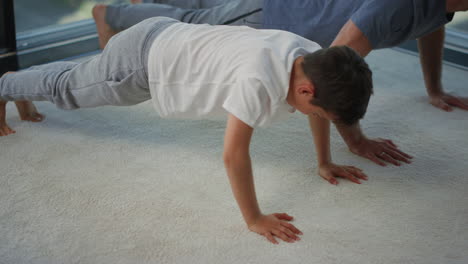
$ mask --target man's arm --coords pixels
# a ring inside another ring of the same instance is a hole
[[[266,215],[262,214],[258,205],[256,196],[249,150],[250,143],[253,132],[252,128],[234,116],[230,114],[228,120],[225,136],[224,151],[223,158],[234,196],[240,208],[241,212],[248,227],[252,231],[264,236],[271,242],[276,244],[275,236],[287,242],[293,242],[299,239],[298,234],[303,234],[293,225],[287,222],[294,218],[285,213]]]
[[[431,33],[418,39],[418,47],[420,55],[421,66],[428,95],[430,99],[430,103],[435,106],[446,111],[451,111],[453,110],[452,106],[458,107],[465,110],[468,110],[468,99],[464,98],[464,99],[455,97],[444,92],[442,82],[441,80],[442,70],[443,50],[445,37],[445,28],[444,26]]]
[[[349,148],[353,153],[368,159],[382,166],[386,166],[385,160],[386,161],[395,165],[400,165],[400,161],[410,163],[411,156],[397,149],[397,147],[391,140],[381,139],[368,139],[362,132],[359,123],[357,123],[352,126],[344,126],[336,125],[337,129]],[[357,51],[361,56],[365,56],[372,51],[372,46],[369,40],[360,29],[356,26],[352,20],[349,20],[342,28],[333,42],[331,46],[345,45],[350,47]]]
[[[360,184],[359,179],[367,180],[367,176],[359,169],[352,166],[343,166],[337,165],[332,162],[330,151],[330,120],[313,115],[308,115],[311,130],[313,134],[317,157],[319,170],[319,175],[330,183],[334,185],[338,184],[336,177],[346,178],[356,183]]]

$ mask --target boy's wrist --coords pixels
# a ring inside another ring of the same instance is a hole
[[[258,220],[262,215],[262,214],[263,213],[260,212],[256,213],[248,217],[247,217],[244,219],[246,223],[247,227],[251,227],[251,226],[256,224]]]

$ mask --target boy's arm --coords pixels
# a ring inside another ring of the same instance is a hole
[[[431,33],[418,39],[418,49],[419,49],[421,65],[423,72],[425,83],[428,95],[430,98],[430,103],[436,107],[446,111],[451,111],[453,110],[452,106],[458,107],[465,110],[468,110],[468,99],[464,98],[458,98],[444,92],[441,79],[442,71],[443,50],[445,37],[445,28],[444,26]]]
[[[386,166],[385,160],[386,161],[395,165],[400,165],[400,161],[407,163],[410,163],[411,156],[399,150],[397,146],[390,140],[384,139],[370,139],[365,136],[361,130],[359,123],[352,126],[336,126],[337,129],[352,153],[368,159],[382,166]],[[346,45],[358,52],[363,57],[369,54],[372,50],[372,46],[369,40],[360,29],[356,26],[352,20],[349,20],[340,31],[331,45],[331,46]]]
[[[292,221],[293,218],[285,213],[281,214],[263,215],[259,208],[256,196],[249,152],[249,147],[254,128],[252,128],[231,114],[228,119],[225,137],[223,158],[233,193],[246,223],[250,230],[264,236],[273,243],[277,243],[274,236],[278,237],[287,242],[292,242],[300,239],[297,235],[302,233],[298,229],[286,221]]]
[[[346,178],[356,183],[360,184],[359,179],[367,180],[367,176],[359,169],[352,166],[342,166],[333,164],[330,152],[330,120],[313,115],[308,115],[310,127],[314,138],[319,169],[319,175],[332,184],[337,185],[338,183],[336,177],[341,177]]]

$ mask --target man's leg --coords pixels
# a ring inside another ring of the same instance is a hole
[[[132,0],[132,3],[151,3],[164,4],[173,6],[181,8],[192,9],[197,9],[210,8],[224,3],[227,1],[231,1],[229,0]]]
[[[221,25],[225,24],[234,25],[246,25],[256,27],[261,27],[261,12],[263,4],[263,0],[230,0],[224,2],[211,8],[199,9],[186,9],[173,6],[160,4],[116,5],[97,5],[93,10],[93,15],[97,25],[101,48],[105,45],[108,39],[117,32],[128,28],[145,19],[152,17],[161,16],[173,18],[183,22],[189,23],[200,24],[205,23],[215,25]],[[252,23],[251,18],[256,22]]]

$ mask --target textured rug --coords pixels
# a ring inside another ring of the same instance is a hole
[[[468,264],[468,112],[457,110],[451,113],[439,111],[427,103],[418,58],[391,49],[371,53],[367,60],[374,71],[375,93],[362,126],[367,136],[389,138],[415,157],[412,165],[380,167],[349,152],[336,131],[332,130],[332,155],[336,162],[361,167],[369,176],[369,181],[359,186],[342,179],[339,186],[332,186],[318,176],[313,143],[305,117],[299,114],[268,129],[258,129],[253,137],[252,156],[258,199],[264,213],[286,212],[296,217],[294,224],[304,232],[301,242],[272,245],[262,237],[247,230],[231,192],[222,162],[224,121],[185,121],[163,120],[157,117],[149,102],[133,107],[108,107],[75,111],[61,111],[45,101],[36,105],[47,118],[40,124],[20,122],[12,103],[8,107],[7,121],[18,133],[0,139],[0,264],[30,263],[162,263],[373,263]],[[445,65],[444,78],[445,89],[468,96],[468,73]]]

